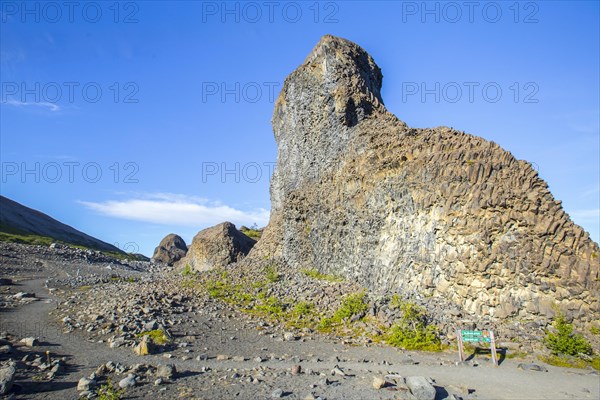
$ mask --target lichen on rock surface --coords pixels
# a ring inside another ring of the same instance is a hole
[[[271,182],[271,219],[261,239],[249,255],[249,260],[277,257],[293,268],[311,268],[355,280],[375,292],[411,293],[441,299],[459,307],[468,315],[493,321],[535,321],[543,327],[559,308],[581,328],[600,318],[599,247],[580,226],[574,224],[530,163],[519,160],[495,143],[446,127],[427,129],[410,128],[387,110],[381,97],[382,73],[366,51],[350,41],[328,35],[323,37],[308,57],[286,80],[275,105],[272,124],[278,148],[277,164]]]

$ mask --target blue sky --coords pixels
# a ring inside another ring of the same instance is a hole
[[[328,33],[350,39],[369,51],[384,73],[382,96],[388,109],[413,127],[428,127],[446,125],[497,142],[517,157],[532,162],[569,214],[598,241],[600,234],[599,21],[600,3],[589,1],[499,2],[417,2],[406,1],[290,2],[119,2],[79,2],[71,9],[62,2],[1,2],[0,95],[1,193],[119,247],[149,255],[163,236],[175,231],[189,243],[197,231],[225,220],[248,225],[266,225],[269,211],[269,177],[277,154],[270,123],[274,101],[286,76],[300,65],[321,36]]]

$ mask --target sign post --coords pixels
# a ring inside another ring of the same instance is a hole
[[[458,349],[459,353],[459,358],[461,362],[465,360],[463,341],[464,342],[490,343],[492,358],[492,360],[495,366],[498,366],[498,361],[496,349],[495,339],[493,331],[461,330],[457,330]]]

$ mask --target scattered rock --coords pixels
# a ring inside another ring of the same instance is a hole
[[[34,293],[20,292],[19,292],[15,294],[14,293],[13,298],[18,299],[30,298],[34,298],[36,297]]]
[[[167,379],[167,380],[171,380],[174,378],[177,371],[175,365],[171,364],[168,364],[164,365],[159,365],[157,368],[156,372],[156,376]]]
[[[9,360],[7,363],[3,364],[0,368],[0,396],[8,394],[13,386],[14,378],[16,371],[16,364],[13,360]]]
[[[373,380],[373,387],[376,389],[380,389],[388,385],[388,382],[384,379],[379,377],[375,377]]]
[[[295,365],[291,367],[291,374],[293,375],[297,375],[301,373],[301,365]]]
[[[142,339],[138,345],[134,347],[134,353],[140,356],[143,356],[151,354],[155,351],[154,345],[151,338],[147,335],[143,335]]]
[[[144,331],[151,331],[155,330],[159,328],[159,326],[156,320],[152,320],[144,324]]]
[[[436,395],[436,391],[432,384],[430,383],[428,379],[422,376],[408,376],[405,381],[412,394],[419,400],[434,400]]]
[[[24,344],[25,346],[30,347],[38,346],[39,345],[39,341],[37,338],[31,337],[22,338],[20,342]]]
[[[133,374],[128,374],[127,377],[126,377],[119,381],[119,387],[123,388],[127,388],[134,387],[136,384],[136,376]]]
[[[280,388],[276,388],[271,394],[271,398],[279,398],[283,397],[283,393],[284,393],[282,389]]]
[[[86,391],[91,391],[97,384],[97,383],[94,379],[90,379],[85,377],[82,377],[78,382],[77,387],[77,391],[81,392]]]
[[[12,353],[13,349],[11,345],[9,344],[5,344],[7,345],[1,345],[0,348],[0,354],[8,354]]]
[[[522,370],[529,371],[548,372],[547,368],[544,367],[534,363],[521,363],[519,364],[518,364],[517,368]]]

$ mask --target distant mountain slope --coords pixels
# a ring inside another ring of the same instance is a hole
[[[58,241],[66,242],[71,244],[84,246],[98,250],[122,253],[124,253],[116,247],[86,234],[58,221],[43,213],[20,204],[3,196],[0,196],[0,232],[23,234],[31,234],[53,238]]]

